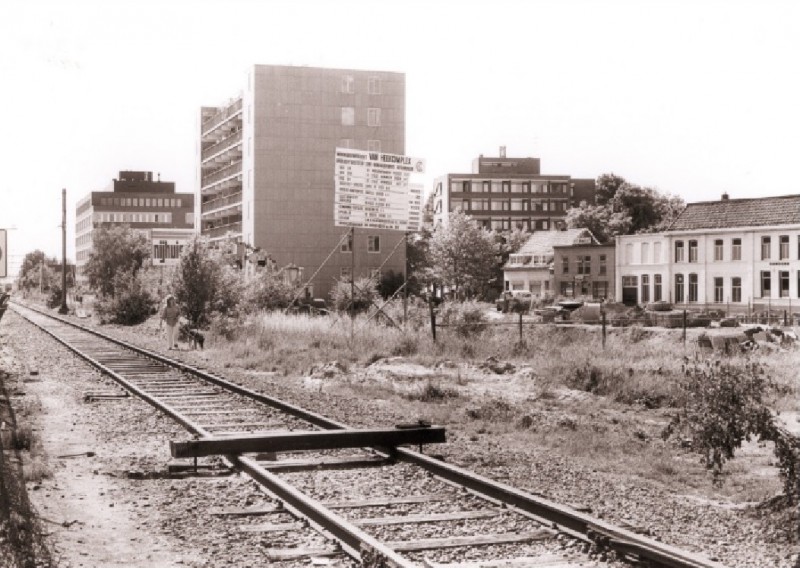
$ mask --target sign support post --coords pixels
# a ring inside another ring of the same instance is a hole
[[[61,305],[58,312],[63,315],[68,313],[67,300],[67,285],[66,242],[66,190],[65,187],[62,191],[62,282]]]

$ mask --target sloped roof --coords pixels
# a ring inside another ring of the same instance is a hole
[[[593,243],[597,244],[597,241],[588,229],[582,229],[571,229],[552,231],[541,231],[533,233],[521,248],[513,254],[526,255],[544,255],[553,254],[553,246],[574,245],[579,238],[591,238]]]
[[[785,195],[787,196],[747,199],[725,199],[717,201],[690,203],[667,230],[671,231],[728,228],[738,227],[800,224],[800,195]]]

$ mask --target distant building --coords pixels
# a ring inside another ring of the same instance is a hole
[[[433,208],[434,224],[447,224],[451,212],[460,210],[469,215],[487,229],[509,230],[520,228],[530,231],[554,230],[565,217],[568,209],[586,201],[593,204],[595,199],[595,181],[591,179],[574,179],[567,175],[541,175],[539,158],[507,158],[505,152],[505,147],[501,147],[499,157],[485,157],[481,155],[473,161],[472,173],[464,174],[451,173],[436,179],[433,192]]]
[[[720,201],[690,203],[665,233],[617,236],[617,259],[616,298],[628,304],[643,304],[651,301],[666,300],[680,307],[698,307],[729,310],[733,312],[781,310],[794,310],[800,306],[800,194],[752,199],[729,199],[726,193]]]
[[[556,289],[554,275],[561,267],[554,264],[556,248],[576,246],[599,247],[599,243],[588,229],[566,229],[564,230],[534,232],[520,250],[510,255],[508,262],[503,266],[504,276],[504,290],[529,290],[535,298],[551,298],[559,295],[560,289]],[[598,258],[597,267],[599,272],[600,263]],[[559,282],[566,280],[562,277]],[[562,258],[569,258],[568,254]],[[575,282],[571,278],[570,283]]]
[[[140,171],[119,171],[119,179],[114,179],[106,190],[92,192],[76,204],[76,262],[79,278],[92,250],[92,236],[95,229],[117,225],[127,225],[146,234],[152,245],[154,265],[170,265],[178,262],[184,243],[194,235],[194,195],[190,193],[176,193],[174,182],[165,182],[152,179],[152,172]]]
[[[376,271],[402,273],[405,263],[405,249],[398,245],[404,235],[397,230],[355,229],[355,243],[343,238],[349,229],[334,226],[334,189],[335,151],[337,147],[401,154],[405,154],[405,75],[391,72],[262,65],[255,65],[248,71],[243,93],[223,106],[201,108],[199,172],[199,227],[212,241],[233,240],[265,251],[279,268],[291,265],[303,268],[303,280],[316,273],[310,294],[325,298],[337,279],[374,275]]]
[[[580,237],[574,245],[554,245],[553,272],[553,290],[557,295],[567,298],[575,298],[599,300],[613,299],[615,291],[615,244],[598,244],[594,237]]]

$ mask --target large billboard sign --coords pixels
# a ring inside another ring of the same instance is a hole
[[[337,148],[335,155],[335,192],[334,217],[336,226],[415,231],[419,230],[421,222],[422,197],[423,185],[409,181],[412,175],[425,173],[425,160],[401,155],[341,148]]]
[[[7,275],[8,264],[7,243],[7,231],[4,229],[0,229],[0,278],[5,278]]]

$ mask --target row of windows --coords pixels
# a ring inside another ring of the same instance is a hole
[[[344,126],[355,126],[355,107],[341,107],[341,124]],[[371,107],[367,109],[367,125],[371,127],[376,127],[381,126],[381,109],[377,108]]]
[[[644,273],[641,277],[640,302],[645,303],[650,302],[650,275]],[[661,301],[663,298],[663,282],[661,274],[654,274],[652,290],[653,294],[653,301]],[[639,280],[637,276],[622,276],[622,287],[636,289],[638,285]]]
[[[561,194],[566,195],[570,193],[569,188],[569,184],[562,182],[548,182],[544,181],[540,182],[504,180],[464,180],[451,182],[450,191],[453,192],[476,193],[540,193]]]
[[[371,140],[367,140],[367,151],[372,152],[381,152],[381,141],[379,140],[369,139]],[[339,140],[338,148],[342,148],[355,149],[354,140],[350,138],[343,138]]]
[[[560,292],[562,296],[571,298],[581,296],[587,296],[591,293],[591,297],[599,299],[603,299],[609,297],[609,284],[605,281],[597,281],[593,282],[583,281],[576,282],[572,281],[562,281],[560,284]]]
[[[591,271],[592,259],[591,255],[579,255],[575,258],[576,274],[581,275],[588,275],[592,273]],[[607,255],[599,255],[598,270],[598,275],[605,275],[607,271]],[[570,258],[566,256],[562,257],[562,274],[570,274]]]
[[[182,207],[181,199],[173,198],[132,198],[100,197],[100,205],[105,206],[121,206],[144,207],[171,207],[173,208]]]
[[[493,198],[491,199],[451,199],[450,204],[450,211],[522,211],[548,212],[549,211],[566,211],[569,204],[565,201],[545,201],[525,199],[501,199]]]
[[[158,223],[167,224],[172,223],[173,216],[172,213],[134,213],[112,212],[100,212],[94,214],[94,222],[132,223]],[[185,216],[186,223],[193,224],[193,213],[186,213]]]
[[[380,236],[376,236],[372,235],[367,237],[367,251],[370,253],[381,253],[380,242]],[[341,244],[340,251],[344,253],[350,253],[353,249],[352,234],[350,234],[345,241]]]
[[[786,298],[790,297],[790,271],[779,271],[777,279],[778,293],[777,297]],[[769,298],[774,297],[772,291],[772,275],[770,271],[762,271],[760,274],[760,290],[761,298]],[[800,297],[800,269],[797,272],[797,296]]]
[[[714,261],[723,261],[728,260],[737,261],[742,259],[742,238],[731,238],[727,255],[724,239],[714,239],[713,256]],[[674,255],[675,262],[698,262],[698,240],[683,241],[679,240],[675,242]],[[790,235],[780,235],[778,239],[777,260],[786,260],[790,259]],[[773,257],[772,236],[761,236],[760,260],[771,260]],[[796,257],[800,260],[800,235],[798,235],[798,251]]]
[[[341,93],[347,94],[351,94],[355,93],[355,79],[353,75],[343,75],[341,82]],[[368,77],[367,88],[367,93],[371,95],[377,95],[381,94],[381,81],[380,77],[374,76]]]
[[[551,225],[549,220],[545,219],[508,219],[486,218],[474,219],[481,228],[488,230],[508,231],[515,229],[530,231],[533,230],[549,230]]]
[[[742,303],[742,277],[729,277],[727,289],[724,277],[713,277],[713,303]],[[698,273],[685,274],[674,274],[674,301],[678,303],[691,302],[699,302]],[[787,299],[790,295],[790,271],[778,271],[778,297]],[[760,298],[772,298],[772,275],[770,271],[762,271],[760,275]],[[641,275],[640,302],[645,303],[650,301],[650,284],[649,275]],[[653,287],[653,301],[662,301],[662,275],[655,273]],[[637,288],[637,276],[622,276],[622,288]],[[800,297],[800,269],[797,274],[798,297]]]

